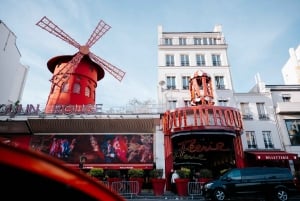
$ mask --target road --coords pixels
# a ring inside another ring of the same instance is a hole
[[[130,201],[165,201],[169,201],[192,200],[202,201],[206,200],[202,197],[195,197],[194,199],[191,197],[186,197],[182,198],[174,196],[165,196],[167,197],[161,196],[157,196],[149,197],[145,198],[144,196],[137,196],[139,197],[128,198],[125,200]],[[241,198],[242,199],[234,199],[236,200],[231,199],[230,201],[264,201],[261,199],[257,199],[257,200]],[[299,195],[292,197],[289,198],[289,201],[300,201],[300,193]]]

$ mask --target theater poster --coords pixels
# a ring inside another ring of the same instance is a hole
[[[31,148],[45,153],[71,164],[77,164],[80,162],[80,158],[84,156],[86,160],[85,163],[90,164],[146,164],[153,163],[153,134],[124,134],[120,135],[116,134],[94,135],[64,135],[57,134],[53,135],[38,135],[32,136],[30,143]]]

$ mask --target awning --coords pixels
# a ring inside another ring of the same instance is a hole
[[[26,135],[27,134],[31,134],[30,126],[28,125],[27,121],[23,121],[23,120],[21,121],[0,121],[0,134],[22,134]]]
[[[256,160],[296,160],[298,157],[298,155],[293,153],[289,153],[284,151],[253,151],[249,151],[245,153],[247,153],[255,156],[256,158]]]

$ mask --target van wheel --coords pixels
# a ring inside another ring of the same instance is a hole
[[[287,201],[288,199],[288,194],[286,190],[282,188],[278,189],[275,191],[275,200],[280,201]]]
[[[220,189],[216,189],[213,194],[213,200],[216,201],[224,201],[226,196],[225,197],[225,193],[224,190]]]

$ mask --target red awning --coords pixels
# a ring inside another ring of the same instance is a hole
[[[259,160],[296,160],[298,157],[298,155],[293,153],[289,153],[284,151],[254,151],[250,152],[245,152],[254,155],[255,155],[256,159]]]

